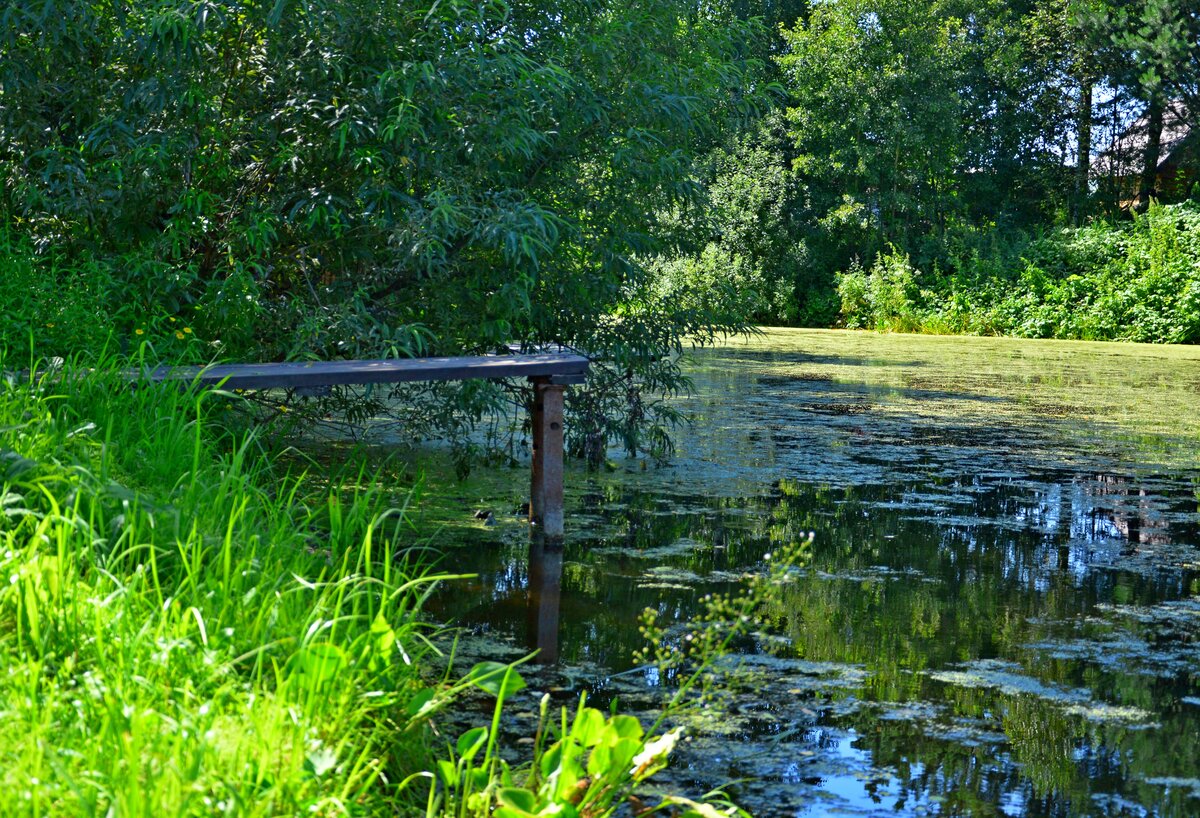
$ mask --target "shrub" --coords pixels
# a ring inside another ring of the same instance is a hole
[[[850,327],[1014,335],[1026,337],[1178,343],[1200,343],[1200,206],[1194,203],[1170,206],[1152,205],[1148,212],[1120,225],[1101,222],[1046,234],[1018,246],[996,241],[991,255],[981,255],[977,248],[952,261],[953,274],[933,279],[931,288],[914,293],[915,273],[906,258],[893,251],[878,256],[868,275],[857,265],[838,276],[842,323]]]
[[[855,263],[848,272],[837,275],[837,285],[842,307],[842,315],[846,326],[889,331],[912,331],[918,329],[921,323],[917,313],[917,281],[920,271],[914,269],[907,254],[902,254],[894,247],[887,252],[879,255],[870,271],[866,273]]]

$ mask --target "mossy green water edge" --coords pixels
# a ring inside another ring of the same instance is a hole
[[[568,474],[568,536],[562,558],[556,640],[560,663],[545,669],[547,684],[652,708],[662,681],[629,663],[640,642],[633,619],[645,606],[679,619],[698,609],[701,596],[763,569],[771,549],[816,531],[811,562],[783,588],[759,634],[739,647],[744,661],[728,667],[726,709],[696,721],[676,772],[682,786],[736,782],[731,790],[761,815],[1192,815],[1200,810],[1194,783],[1200,767],[1200,571],[1200,349],[791,330],[769,330],[689,357],[694,393],[679,400],[695,421],[677,432],[677,458],[661,469],[613,456],[613,472]],[[521,648],[533,642],[538,598],[527,562],[527,536],[518,514],[526,474],[503,469],[476,473],[466,485],[433,479],[427,525],[456,567],[477,570],[480,579],[440,600],[439,610],[486,644]],[[490,525],[471,516],[482,507],[495,511]]]

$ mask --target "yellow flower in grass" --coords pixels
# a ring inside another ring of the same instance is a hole
[[[177,339],[182,340],[186,337],[184,333],[177,331],[174,334]]]
[[[186,334],[192,334],[192,329],[189,327],[185,327],[182,331]]]
[[[140,328],[136,328],[138,329],[135,329],[135,334],[139,336],[144,335],[144,329]]]

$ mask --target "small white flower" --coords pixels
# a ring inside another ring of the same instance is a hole
[[[670,754],[683,732],[683,727],[678,727],[665,734],[645,744],[642,750],[633,760],[631,774],[636,776],[655,761]]]

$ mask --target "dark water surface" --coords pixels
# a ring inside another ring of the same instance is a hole
[[[581,689],[631,702],[658,685],[654,671],[632,667],[639,611],[654,606],[664,619],[683,619],[698,610],[700,597],[760,570],[770,550],[815,532],[811,558],[772,606],[773,625],[743,645],[736,701],[728,712],[694,720],[673,772],[677,786],[706,787],[733,781],[730,792],[759,816],[1198,816],[1200,800],[1200,350],[773,330],[762,337],[692,357],[695,393],[682,402],[696,422],[678,434],[679,455],[667,468],[643,470],[635,460],[604,476],[569,473],[568,538],[563,550],[530,562],[527,532],[514,512],[524,493],[523,471],[495,473],[457,492],[463,519],[482,503],[496,512],[497,525],[459,524],[442,537],[452,569],[478,571],[479,581],[455,587],[438,605],[469,628],[463,650],[538,647],[557,662],[545,671],[566,698]]]

